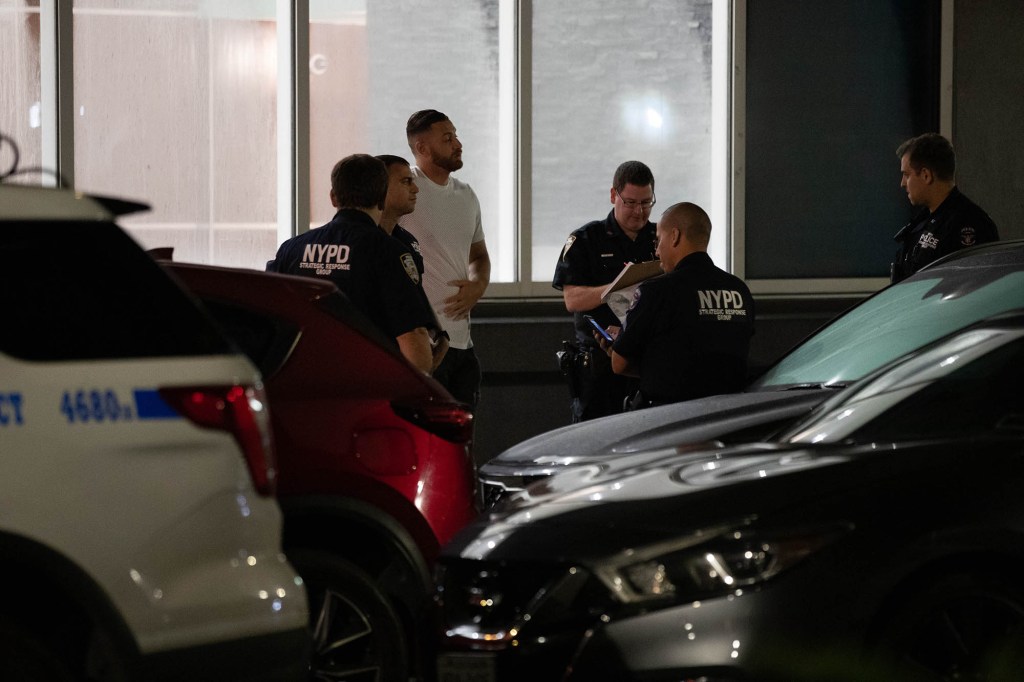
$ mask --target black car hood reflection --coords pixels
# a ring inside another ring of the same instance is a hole
[[[809,448],[780,444],[759,443],[680,454],[673,449],[641,453],[573,468],[540,481],[513,496],[483,519],[459,535],[445,552],[472,559],[498,559],[509,556],[522,557],[525,547],[519,546],[528,539],[529,553],[559,552],[579,559],[592,552],[601,555],[612,525],[618,530],[610,534],[620,541],[624,535],[637,542],[664,537],[666,532],[707,522],[721,523],[722,496],[735,496],[742,488],[761,491],[768,480],[850,462],[853,458],[848,449]],[[539,545],[538,523],[548,527]],[[787,505],[786,496],[780,496],[776,504]],[[738,508],[733,498],[728,506]],[[530,525],[527,533],[517,534]]]
[[[735,436],[737,441],[757,440],[773,430],[776,424],[787,423],[805,414],[835,391],[811,388],[791,391],[763,391],[716,396],[601,418],[557,429],[527,440],[506,450],[481,468],[481,476],[534,475],[549,475],[567,467],[602,461],[625,454],[673,447],[685,443],[698,443]],[[735,434],[748,430],[757,430],[746,438]]]
[[[629,501],[685,494],[688,490],[714,487],[788,473],[793,471],[845,461],[848,457],[823,457],[805,449],[796,449],[783,445],[761,443],[731,448],[723,447],[681,454],[674,450],[624,456],[607,463],[580,466],[540,481],[510,499],[508,505],[510,511],[546,504],[574,504],[579,501]]]

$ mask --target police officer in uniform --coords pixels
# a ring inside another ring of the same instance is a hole
[[[716,267],[706,252],[712,226],[706,212],[692,203],[678,203],[666,210],[657,226],[658,254],[664,274],[641,283],[636,290],[623,329],[613,330],[614,345],[601,344],[610,351],[612,367],[616,373],[639,376],[640,393],[633,409],[739,391],[745,386],[749,345],[754,323],[754,304],[749,290],[742,280]]]
[[[448,349],[448,335],[441,327],[423,288],[423,278],[425,270],[424,261],[417,238],[397,222],[400,218],[410,214],[415,210],[418,188],[408,161],[400,156],[386,154],[375,157],[384,163],[388,172],[388,187],[384,206],[379,225],[383,231],[398,241],[413,260],[417,271],[416,281],[422,304],[433,322],[426,328],[430,337],[433,357],[433,365],[432,369],[436,370]]]
[[[620,412],[625,398],[635,392],[636,381],[613,374],[606,354],[601,350],[584,315],[591,316],[604,327],[618,326],[620,321],[608,306],[600,300],[605,286],[613,281],[627,263],[653,261],[655,250],[655,225],[648,219],[655,202],[655,180],[649,168],[639,161],[626,161],[616,169],[610,193],[611,211],[604,220],[590,222],[571,233],[563,248],[556,267],[552,286],[562,291],[566,309],[574,315],[576,344],[566,348],[561,363],[570,380],[572,421],[576,422]]]
[[[997,227],[985,212],[959,191],[955,184],[955,154],[950,142],[940,135],[929,133],[905,141],[896,151],[901,161],[901,187],[905,189],[911,204],[922,209],[911,222],[898,231],[894,238],[898,245],[896,257],[891,266],[891,280],[895,283],[907,277],[934,260],[960,249],[982,243],[999,240]]]
[[[396,340],[403,355],[422,371],[429,373],[432,367],[431,343],[427,330],[434,318],[423,305],[417,287],[419,275],[413,257],[396,241],[378,227],[388,187],[388,172],[383,162],[369,155],[357,154],[345,157],[334,166],[331,178],[331,201],[339,210],[328,224],[285,241],[266,268],[271,271],[331,280],[382,332]]]

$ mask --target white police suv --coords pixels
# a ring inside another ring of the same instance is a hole
[[[230,344],[205,314],[113,220],[122,202],[85,197],[69,191],[0,184],[0,575],[0,680],[300,680],[307,664],[306,598],[302,583],[280,551],[280,513],[272,494],[274,472],[267,411],[257,370]]]

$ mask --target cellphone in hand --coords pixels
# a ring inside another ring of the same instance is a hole
[[[610,343],[614,341],[613,337],[609,334],[607,330],[600,325],[593,317],[588,315],[584,315],[584,317],[597,332],[606,340]]]

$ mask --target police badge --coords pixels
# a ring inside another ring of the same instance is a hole
[[[635,285],[630,304],[626,312],[632,311],[636,306],[639,302],[641,297],[641,289],[639,285]]]

